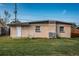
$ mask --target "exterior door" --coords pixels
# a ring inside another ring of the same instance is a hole
[[[17,37],[21,37],[21,27],[16,27],[16,35]]]

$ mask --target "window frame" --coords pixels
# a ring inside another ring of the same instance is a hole
[[[40,26],[35,26],[35,32],[39,32],[37,33],[42,32],[40,30]]]
[[[64,33],[64,26],[60,26],[59,30],[61,32],[59,33]]]

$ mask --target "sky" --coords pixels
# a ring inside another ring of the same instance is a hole
[[[79,25],[79,3],[17,3],[17,18],[21,21],[31,21],[46,20],[56,20],[60,21],[73,22]],[[4,10],[7,10],[11,15],[10,19],[12,19],[9,21],[13,21],[11,20],[14,19],[14,4],[10,3],[5,3],[7,4],[0,4],[0,17],[2,17],[3,19],[4,15]]]

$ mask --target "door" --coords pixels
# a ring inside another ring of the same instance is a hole
[[[16,35],[17,37],[21,37],[21,27],[16,27]]]

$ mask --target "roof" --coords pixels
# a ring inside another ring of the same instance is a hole
[[[44,20],[40,21],[33,21],[28,23],[32,24],[43,23],[43,24],[46,23],[56,23],[63,24],[67,24],[72,25],[72,23],[60,21],[52,20]]]
[[[30,25],[26,22],[23,22],[17,21],[13,21],[9,24],[6,25],[13,26],[23,26]]]
[[[44,20],[42,21],[36,21],[26,22],[14,21],[13,21],[9,24],[7,25],[11,26],[15,26],[13,25],[17,26],[15,25],[20,26],[25,26],[23,25],[27,26],[25,25],[36,24],[41,24],[42,23],[43,24],[52,23],[65,24],[72,25],[72,23],[59,21],[51,20]]]

